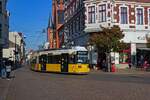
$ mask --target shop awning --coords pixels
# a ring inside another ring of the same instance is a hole
[[[150,51],[150,48],[138,48],[138,50],[141,50]]]

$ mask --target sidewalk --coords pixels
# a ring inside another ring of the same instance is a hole
[[[130,69],[116,69],[116,73],[121,74],[141,74],[148,73],[144,70],[141,70],[136,68],[132,68]]]
[[[11,82],[13,80],[14,74],[14,70],[12,73],[11,71],[11,75],[12,79],[11,77],[8,81],[8,79],[4,79],[0,78],[0,100],[6,100],[7,93],[8,93]]]
[[[132,67],[131,69],[125,68],[127,69],[116,69],[116,71],[114,72],[105,72],[101,70],[97,70],[91,69],[91,72],[99,72],[104,73],[117,74],[146,74],[146,73],[150,74],[150,72],[148,72],[144,69],[143,69]]]

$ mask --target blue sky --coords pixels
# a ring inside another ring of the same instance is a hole
[[[8,0],[7,10],[8,9],[10,13],[10,31],[15,31],[24,33],[24,34],[26,37],[26,39],[27,49],[37,49],[39,44],[42,44],[45,40],[46,42],[46,33],[42,33],[42,30],[47,28],[48,21],[49,15],[51,12],[51,0]]]

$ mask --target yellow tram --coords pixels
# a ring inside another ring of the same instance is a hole
[[[90,71],[88,61],[88,52],[85,47],[84,47],[76,46],[78,47],[73,47],[70,49],[53,49],[49,50],[37,51],[32,54],[32,58],[30,62],[31,66],[31,69],[35,71],[48,72],[54,72],[67,73],[82,74],[86,74]]]

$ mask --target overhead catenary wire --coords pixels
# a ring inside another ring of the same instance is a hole
[[[37,31],[33,34],[35,35],[28,35],[26,41],[27,43],[28,41],[27,45],[28,43],[28,49],[33,49],[38,48],[39,45],[43,45],[41,44],[46,41],[46,33],[44,33],[41,31]]]

